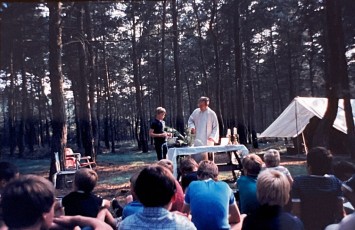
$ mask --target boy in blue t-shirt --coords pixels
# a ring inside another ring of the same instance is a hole
[[[217,180],[218,176],[218,167],[213,161],[202,161],[199,165],[197,175],[199,180],[191,182],[186,191],[183,212],[189,215],[191,211],[192,221],[198,229],[210,230],[221,229],[230,229],[230,224],[235,224],[240,222],[240,215],[238,207],[237,207],[233,192],[227,183]]]
[[[239,191],[239,205],[241,213],[246,214],[250,214],[256,211],[260,207],[259,203],[257,199],[256,190],[257,177],[262,168],[263,162],[259,156],[255,154],[250,154],[243,158],[242,162],[244,175],[239,178],[236,183]]]

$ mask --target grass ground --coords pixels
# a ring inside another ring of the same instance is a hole
[[[155,162],[156,160],[156,155],[154,150],[151,150],[147,153],[143,153],[139,151],[133,146],[126,146],[125,148],[121,148],[117,153],[105,153],[97,156],[97,166],[95,169],[99,176],[99,181],[97,186],[94,191],[95,193],[99,194],[105,198],[110,199],[117,196],[121,202],[129,191],[129,178],[144,167]],[[32,159],[24,158],[20,159],[16,158],[12,158],[7,155],[2,154],[0,161],[7,160],[12,162],[18,166],[21,174],[27,174],[31,173],[48,177],[49,173],[49,168],[50,162],[49,157],[41,157],[41,159]],[[282,160],[281,164],[288,168],[293,176],[304,174],[306,173],[305,166],[305,162],[304,158],[282,156]],[[231,172],[220,172],[220,179],[228,181],[232,188],[234,181]],[[57,196],[65,196],[71,189],[71,184],[66,187],[61,189],[57,189]]]

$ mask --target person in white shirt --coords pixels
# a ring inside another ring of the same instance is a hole
[[[191,134],[196,134],[195,140],[194,142],[194,146],[212,146],[219,141],[219,126],[217,116],[213,110],[209,108],[209,97],[201,97],[198,101],[198,108],[193,111],[189,118],[188,123],[188,128],[191,129]],[[208,160],[207,153],[202,153],[198,154],[191,155],[196,161],[198,163],[203,160]]]

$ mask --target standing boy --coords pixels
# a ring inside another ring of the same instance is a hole
[[[170,135],[168,133],[164,131],[165,125],[165,121],[162,119],[164,119],[166,114],[166,110],[162,107],[157,107],[156,110],[156,116],[152,123],[151,124],[149,132],[149,136],[154,138],[155,149],[156,151],[158,160],[165,159],[167,151],[166,148],[162,149],[163,144],[166,142],[166,138]]]

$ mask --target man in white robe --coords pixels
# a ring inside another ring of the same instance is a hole
[[[198,108],[193,111],[189,118],[188,122],[188,126],[191,130],[191,134],[196,134],[195,140],[194,142],[194,146],[212,146],[219,141],[219,126],[217,116],[215,112],[209,108],[209,97],[201,97],[198,101]],[[198,162],[204,160],[208,160],[207,153],[203,153],[199,154],[195,154],[191,156]]]

